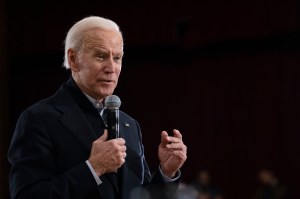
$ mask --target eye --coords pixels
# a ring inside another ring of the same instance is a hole
[[[122,56],[116,56],[112,59],[114,59],[114,61],[119,62],[122,60]]]
[[[98,55],[96,55],[96,59],[99,61],[104,61],[105,57],[104,55],[100,54]]]

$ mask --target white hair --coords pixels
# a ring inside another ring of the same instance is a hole
[[[70,29],[67,34],[65,41],[65,47],[64,62],[63,66],[67,69],[71,68],[70,67],[68,57],[68,50],[71,49],[80,50],[85,32],[93,28],[98,28],[106,30],[115,30],[119,32],[120,32],[119,26],[114,22],[111,20],[96,16],[92,16],[84,18],[83,19],[75,23]]]

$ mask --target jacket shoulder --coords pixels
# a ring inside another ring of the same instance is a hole
[[[68,100],[66,99],[69,99],[66,90],[62,87],[57,90],[52,96],[42,99],[36,102],[24,110],[21,115],[27,114],[29,113],[34,114],[38,116],[41,116],[45,114],[49,114],[49,112],[51,112],[56,111],[55,107],[58,102],[63,100],[60,99]]]

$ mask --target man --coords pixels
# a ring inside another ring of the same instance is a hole
[[[291,198],[291,197],[288,191],[288,187],[280,181],[278,177],[272,171],[268,169],[263,169],[259,171],[258,175],[258,179],[260,183],[261,186],[260,187],[256,192],[253,197],[253,199],[286,199]]]
[[[65,67],[71,70],[71,77],[54,95],[35,104],[23,112],[18,121],[8,154],[9,162],[11,163],[10,186],[12,198],[67,199],[81,199],[85,198],[94,199],[122,199],[137,198],[136,193],[146,193],[137,189],[143,187],[157,194],[155,198],[166,198],[173,190],[171,185],[178,183],[180,176],[180,168],[186,160],[186,147],[182,140],[182,136],[178,130],[173,131],[174,136],[170,136],[164,130],[161,134],[161,141],[158,151],[158,155],[160,163],[154,176],[150,179],[150,172],[144,157],[143,146],[141,140],[141,134],[138,123],[124,112],[120,111],[120,138],[107,140],[108,134],[102,116],[102,104],[105,97],[111,95],[116,87],[121,69],[123,50],[123,40],[118,26],[110,20],[99,17],[88,17],[76,23],[68,32],[65,43]]]
[[[221,197],[221,195],[219,189],[212,184],[211,175],[209,171],[204,169],[205,170],[200,170],[197,174],[197,178],[193,185],[197,190],[199,193],[199,195],[204,195],[202,196],[203,198],[206,194],[207,195],[214,199],[220,197]]]

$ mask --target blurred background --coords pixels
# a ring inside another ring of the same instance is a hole
[[[9,199],[8,181],[9,167],[6,155],[15,124],[21,112],[30,105],[53,94],[70,75],[62,66],[64,49],[63,42],[68,29],[77,21],[86,16],[95,15],[110,18],[119,24],[124,35],[125,47],[125,55],[119,85],[115,93],[120,97],[123,103],[121,109],[139,121],[142,129],[146,157],[149,165],[154,170],[158,164],[157,153],[161,129],[171,132],[174,127],[181,130],[185,142],[188,147],[188,159],[182,170],[182,182],[178,198],[203,199],[211,198],[240,199],[262,198],[274,190],[283,198],[300,198],[299,188],[300,180],[300,49],[300,0],[227,0],[176,1],[172,0],[157,1],[133,0],[122,1],[80,0],[42,1],[1,0],[0,5],[0,86],[1,90],[0,111],[0,198]]]

